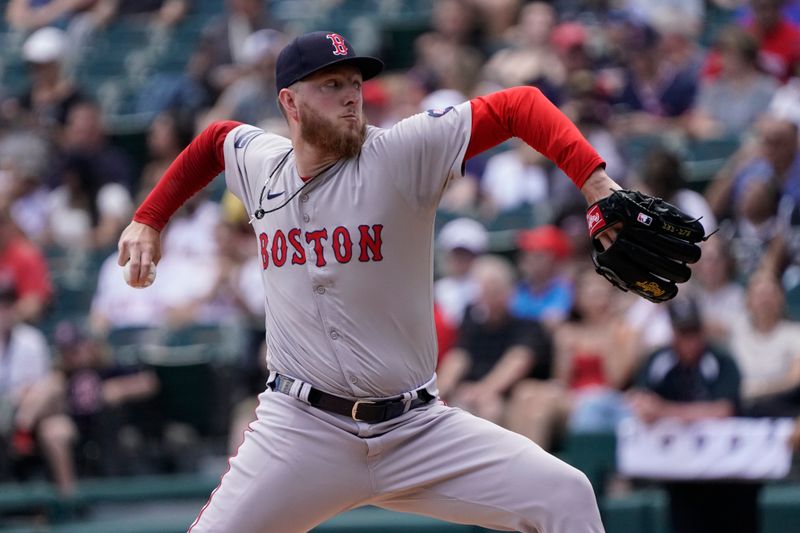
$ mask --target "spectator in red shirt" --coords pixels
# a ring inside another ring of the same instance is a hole
[[[434,303],[434,324],[437,336],[438,352],[438,357],[437,366],[441,363],[447,353],[454,347],[457,340],[457,329],[455,325],[450,322],[436,303]]]
[[[753,12],[753,18],[746,28],[759,41],[759,63],[762,69],[774,76],[782,82],[786,82],[800,67],[800,27],[788,20],[781,10],[784,0],[751,0],[751,5]],[[721,72],[721,58],[718,52],[709,54],[704,71],[705,77],[714,78]]]
[[[45,309],[51,298],[53,290],[47,264],[42,252],[32,243],[25,238],[14,224],[8,212],[4,210],[0,212],[0,278],[6,280],[12,284],[18,296],[15,308],[18,319],[28,322],[36,322],[41,318]]]
[[[787,81],[800,65],[800,28],[785,18],[781,11],[784,0],[752,0],[751,4],[753,9],[754,19],[749,29],[760,42],[761,62],[764,69],[777,77],[783,82]]]

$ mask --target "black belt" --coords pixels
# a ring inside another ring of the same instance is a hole
[[[312,387],[307,397],[310,405],[326,411],[350,417],[356,421],[373,424],[389,420],[399,416],[411,409],[427,404],[435,398],[424,388],[416,390],[417,398],[411,400],[411,405],[406,410],[406,402],[401,398],[374,401],[368,400],[350,400],[327,393]],[[278,374],[275,379],[268,385],[274,390],[288,394],[288,392],[295,380]]]

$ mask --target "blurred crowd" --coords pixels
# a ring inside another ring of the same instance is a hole
[[[557,167],[524,144],[512,141],[467,161],[466,176],[444,191],[437,226],[435,314],[440,345],[438,375],[443,399],[513,429],[552,451],[569,432],[612,431],[618,420],[632,414],[649,421],[667,417],[800,416],[800,6],[800,0],[778,0],[434,0],[426,24],[407,51],[388,38],[363,51],[391,58],[411,54],[413,65],[393,69],[364,85],[364,106],[370,123],[384,128],[425,109],[442,109],[479,95],[515,85],[535,85],[575,123],[607,162],[608,173],[620,183],[666,199],[699,218],[711,236],[689,282],[673,305],[655,305],[619,291],[593,272],[582,197]],[[65,495],[75,488],[75,476],[179,469],[169,451],[190,437],[152,414],[164,397],[168,376],[145,361],[119,355],[119,338],[132,331],[128,345],[190,328],[231,330],[239,340],[226,363],[231,371],[222,405],[233,449],[252,414],[253,396],[264,387],[263,300],[260,295],[260,267],[246,213],[236,199],[214,186],[185,204],[165,232],[156,284],[140,292],[125,286],[113,249],[121,229],[173,159],[211,121],[231,118],[281,133],[287,131],[274,102],[274,62],[296,29],[271,14],[272,1],[230,0],[203,29],[183,71],[143,99],[142,109],[151,112],[145,146],[135,153],[115,144],[102,105],[70,75],[71,53],[117,20],[134,20],[162,31],[179,24],[192,5],[184,0],[11,0],[6,7],[6,26],[25,37],[20,49],[27,67],[27,89],[17,94],[0,91],[0,439],[0,477],[23,477],[30,457],[38,457]],[[65,313],[71,269],[89,258],[98,265],[87,312]],[[158,439],[163,455],[142,462],[141,441]],[[331,13],[348,2],[332,0],[323,4]],[[398,2],[374,1],[377,12]]]

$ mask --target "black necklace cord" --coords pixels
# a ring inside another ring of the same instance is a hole
[[[276,173],[284,164],[293,150],[293,148],[286,153],[278,164],[268,177],[261,191],[259,199],[259,206],[255,211],[250,221],[251,225],[255,219],[261,220],[265,215],[279,210],[287,205],[314,180],[319,176],[334,166],[339,161],[336,161],[325,168],[304,182],[304,184],[279,206],[265,211],[262,206],[264,195],[273,177]]]

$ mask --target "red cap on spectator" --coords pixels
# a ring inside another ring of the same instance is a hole
[[[552,225],[545,225],[529,230],[522,231],[518,237],[518,245],[521,250],[526,252],[537,251],[544,251],[552,253],[558,259],[564,259],[571,255],[572,251],[571,243],[568,235],[557,227]]]
[[[389,100],[388,94],[381,81],[373,79],[365,82],[362,87],[362,99],[365,104],[380,107],[387,105]]]
[[[552,44],[563,52],[565,52],[576,47],[581,47],[587,42],[587,33],[585,28],[582,24],[575,22],[565,22],[555,27],[552,32],[551,37]]]

